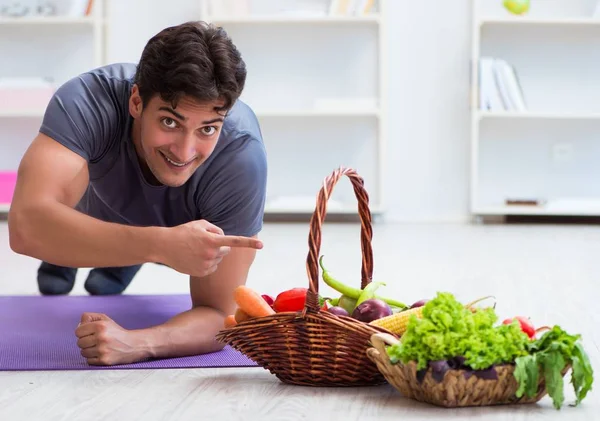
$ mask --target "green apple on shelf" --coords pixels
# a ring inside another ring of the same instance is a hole
[[[504,7],[509,11],[514,14],[520,15],[525,13],[529,10],[530,6],[530,0],[504,0],[503,3]]]

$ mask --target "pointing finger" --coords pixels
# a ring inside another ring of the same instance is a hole
[[[224,235],[220,236],[218,235],[213,237],[216,245],[223,247],[223,246],[230,247],[241,247],[258,249],[262,249],[263,243],[259,240],[255,238],[239,236],[232,236]]]

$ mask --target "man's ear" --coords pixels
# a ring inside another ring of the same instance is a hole
[[[129,103],[129,110],[131,115],[135,118],[139,118],[142,113],[143,105],[141,97],[139,93],[139,89],[137,85],[134,85],[130,96]]]

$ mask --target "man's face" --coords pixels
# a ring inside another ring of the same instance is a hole
[[[159,96],[155,96],[142,111],[142,101],[135,86],[130,99],[130,112],[136,120],[134,124],[133,137],[140,160],[146,165],[157,181],[165,185],[175,187],[183,185],[200,165],[210,156],[214,149],[220,134],[223,122],[223,116],[213,109],[221,103],[211,103],[201,104],[186,98],[181,99],[174,110],[171,104],[163,101]]]

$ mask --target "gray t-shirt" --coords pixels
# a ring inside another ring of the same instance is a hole
[[[253,236],[262,229],[266,189],[267,163],[262,136],[256,116],[246,104],[238,100],[226,117],[219,139],[212,155],[202,164],[185,184],[179,187],[155,186],[148,183],[143,175],[130,134],[133,120],[129,112],[128,103],[136,68],[136,64],[112,64],[80,75],[68,81],[58,89],[48,105],[40,130],[87,160],[91,182],[76,209],[100,220],[136,226],[174,226],[194,220],[204,219],[220,227],[228,235]]]

